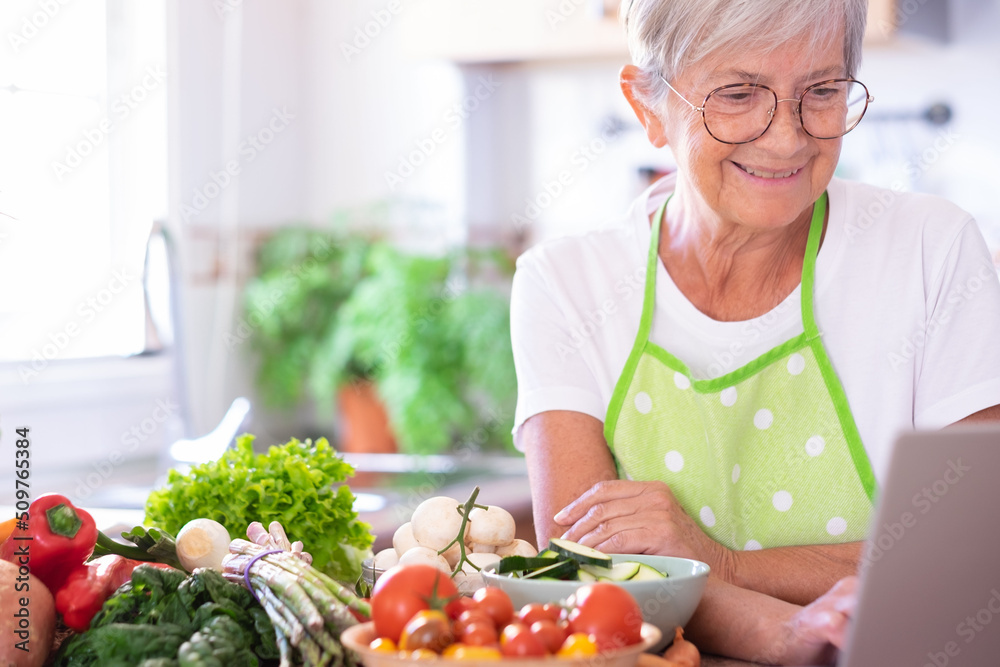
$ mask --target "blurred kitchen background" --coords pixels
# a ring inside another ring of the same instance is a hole
[[[619,91],[616,74],[628,57],[613,1],[583,0],[5,0],[0,11],[0,404],[0,505],[11,503],[14,429],[30,427],[33,492],[61,491],[83,503],[135,505],[139,490],[164,470],[172,443],[193,438],[195,454],[209,452],[214,428],[225,446],[233,430],[255,432],[261,445],[323,435],[340,444],[349,430],[336,403],[297,385],[278,408],[268,395],[299,381],[287,364],[336,369],[353,395],[364,393],[359,377],[377,378],[396,359],[430,353],[412,347],[446,311],[454,333],[494,345],[495,358],[468,371],[489,390],[461,399],[478,403],[473,414],[455,414],[453,428],[442,429],[411,411],[404,451],[418,451],[428,470],[454,471],[455,453],[517,461],[508,437],[513,408],[504,320],[480,298],[452,309],[472,289],[505,299],[512,259],[541,239],[614,223],[650,180],[672,169],[670,154],[650,147]],[[926,191],[950,198],[974,214],[995,253],[1000,251],[1000,206],[993,197],[1000,180],[1000,2],[993,0],[879,0],[873,2],[861,78],[876,98],[863,123],[845,139],[840,175],[899,189]],[[278,310],[310,328],[302,287],[315,284],[321,303],[340,305],[357,281],[373,277],[366,261],[397,269],[402,261],[385,246],[430,259],[410,272],[381,277],[355,315],[378,329],[379,306],[426,325],[373,343],[384,355],[353,376],[335,365],[349,356],[340,348],[317,361],[295,346],[303,332],[274,331]],[[473,381],[415,365],[391,384],[400,401],[420,395],[444,405],[443,384]],[[433,274],[417,304],[396,304],[391,295]],[[260,348],[271,335],[278,359],[264,360]],[[260,282],[268,269],[281,285],[273,290]],[[265,363],[277,364],[263,384],[256,379]]]

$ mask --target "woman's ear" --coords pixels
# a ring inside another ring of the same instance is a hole
[[[667,139],[661,119],[648,107],[641,101],[641,97],[638,91],[639,68],[632,64],[623,66],[620,72],[620,85],[623,93],[646,132],[648,138],[652,145],[659,148],[667,145]]]

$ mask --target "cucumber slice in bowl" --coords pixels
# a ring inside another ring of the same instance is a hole
[[[549,542],[549,548],[561,555],[569,558],[583,564],[599,566],[610,568],[612,564],[612,560],[611,556],[592,548],[567,540],[559,538],[551,538]]]

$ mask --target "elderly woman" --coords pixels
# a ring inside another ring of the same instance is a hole
[[[732,587],[765,595],[775,603],[809,604],[840,579],[855,572],[882,470],[895,436],[901,429],[938,428],[962,421],[1000,420],[1000,286],[978,226],[968,214],[940,198],[880,189],[834,178],[843,136],[859,123],[873,98],[857,79],[867,8],[866,0],[635,0],[622,6],[633,63],[622,69],[621,87],[654,147],[669,147],[679,168],[636,199],[623,226],[544,243],[521,256],[514,283],[512,329],[519,387],[515,440],[527,455],[539,542],[557,534],[610,552],[657,553],[705,560],[728,596]]]

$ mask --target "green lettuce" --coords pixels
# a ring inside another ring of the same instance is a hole
[[[185,474],[171,470],[165,486],[152,492],[145,503],[146,523],[175,534],[189,521],[198,518],[211,518],[223,524],[232,538],[245,537],[247,525],[259,520],[266,528],[271,521],[280,521],[291,541],[301,540],[313,558],[313,566],[345,584],[353,585],[360,576],[362,560],[369,554],[374,539],[370,525],[361,521],[353,508],[355,497],[344,481],[355,473],[353,467],[344,461],[323,437],[316,442],[293,439],[284,445],[271,446],[265,454],[254,454],[252,435],[243,435],[219,460],[194,466]]]

